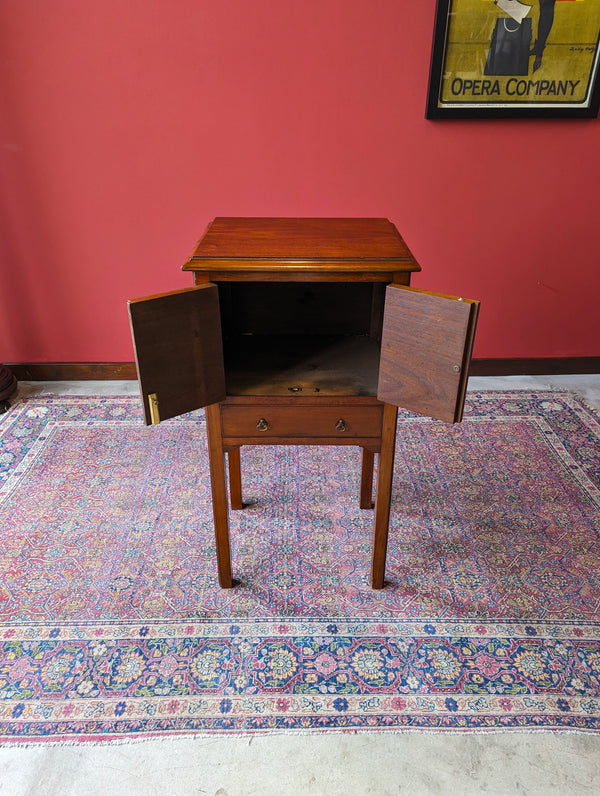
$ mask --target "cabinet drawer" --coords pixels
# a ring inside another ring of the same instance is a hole
[[[254,437],[329,438],[371,438],[380,436],[382,423],[382,405],[322,407],[310,406],[279,406],[266,404],[261,406],[250,405],[222,406],[223,436],[228,437]]]

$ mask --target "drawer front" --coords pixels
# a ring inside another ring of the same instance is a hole
[[[315,407],[277,406],[268,404],[260,406],[222,406],[223,436],[228,437],[245,437],[340,438],[340,440],[351,438],[379,437],[381,433],[383,405],[363,406]]]

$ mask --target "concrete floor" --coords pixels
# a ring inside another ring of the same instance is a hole
[[[164,796],[254,796],[297,796],[342,796],[421,794],[600,794],[600,736],[571,733],[509,732],[472,735],[412,733],[272,735],[234,738],[222,737],[169,739],[104,746],[92,745],[0,748],[0,795],[5,796]],[[471,378],[468,389],[569,389],[577,392],[600,411],[600,375],[586,376]],[[69,394],[136,394],[136,382],[21,383],[21,395],[45,392]]]

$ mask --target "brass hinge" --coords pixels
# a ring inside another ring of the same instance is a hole
[[[160,419],[158,398],[156,392],[148,395],[150,415],[152,424],[155,425],[160,423]]]

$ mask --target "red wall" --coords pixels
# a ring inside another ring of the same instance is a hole
[[[0,92],[3,98],[0,157],[0,251],[2,271],[0,301],[0,362],[131,361],[132,355],[125,299],[191,284],[178,268],[214,215],[261,215],[386,216],[395,222],[424,269],[413,285],[482,299],[475,357],[594,356],[600,354],[598,203],[600,196],[600,121],[426,121],[424,115],[435,1],[423,0],[96,0],[0,0]]]

